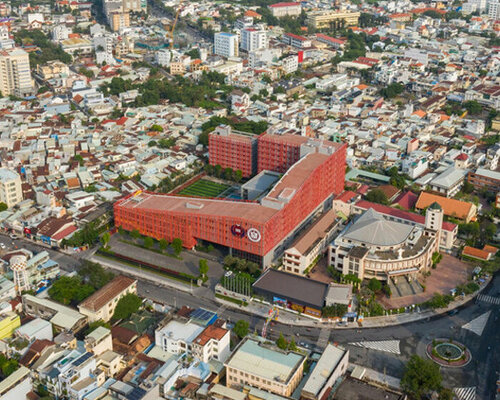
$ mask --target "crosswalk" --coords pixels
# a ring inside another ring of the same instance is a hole
[[[348,344],[359,347],[363,347],[369,349],[387,352],[399,355],[401,354],[400,349],[400,340],[387,340],[383,341],[370,341],[352,342]]]
[[[456,388],[453,390],[458,400],[475,400],[476,398],[476,387],[465,387],[463,388]]]
[[[482,294],[481,294],[477,296],[477,300],[479,301],[488,303],[496,305],[500,305],[500,298]]]
[[[330,330],[327,328],[322,328],[320,331],[320,332],[316,345],[317,347],[322,349],[326,348],[327,345],[329,340],[330,334]]]
[[[465,329],[473,332],[479,336],[481,336],[488,321],[491,311],[489,311],[485,313],[467,323],[462,326],[462,329]]]

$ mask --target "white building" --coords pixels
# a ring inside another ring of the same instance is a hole
[[[291,55],[282,59],[282,64],[283,70],[286,74],[290,74],[298,70],[299,63],[298,60],[298,55]]]
[[[250,52],[256,50],[263,49],[268,47],[268,41],[267,34],[265,30],[253,28],[246,28],[241,31],[241,49],[246,50],[244,51]]]
[[[274,17],[280,18],[286,16],[300,16],[302,9],[300,3],[292,2],[282,2],[269,5],[268,8],[271,12]]]
[[[66,25],[57,25],[53,28],[52,33],[52,39],[57,42],[68,39],[69,38],[69,34],[72,33],[72,29],[71,31]]]
[[[20,48],[14,48],[0,52],[0,90],[4,96],[13,95],[22,97],[33,94],[34,85],[31,73],[28,53]]]
[[[0,382],[0,399],[5,400],[16,400],[23,399],[27,398],[27,394],[33,389],[31,380],[30,371],[27,367],[22,366],[6,378]]]
[[[157,64],[164,67],[168,67],[170,64],[172,60],[172,55],[171,51],[166,49],[161,49],[163,50],[158,50],[155,54],[155,60],[156,64]]]
[[[5,168],[0,168],[0,201],[6,204],[9,208],[14,206],[23,200],[22,190],[21,185],[21,179],[20,175],[16,172],[12,170]]]
[[[235,34],[224,32],[218,32],[220,33],[215,33],[214,38],[214,54],[216,54],[227,58],[232,57],[238,57],[238,36]]]
[[[213,358],[224,362],[230,354],[230,331],[224,328],[212,325],[205,327],[201,326],[190,321],[185,321],[170,320],[165,325],[158,328],[155,333],[155,341],[156,345],[161,347],[164,351],[175,354],[181,354],[185,353],[190,354],[200,359],[201,361],[206,362]]]
[[[488,3],[488,16],[493,19],[495,19],[495,20],[500,18],[500,3],[498,0],[494,0],[489,2]]]
[[[426,156],[422,155],[412,155],[407,158],[403,159],[402,164],[402,172],[408,175],[412,179],[416,179],[426,171],[428,167],[428,160]]]

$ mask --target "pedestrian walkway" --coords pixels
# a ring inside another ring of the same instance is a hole
[[[500,298],[495,297],[487,295],[481,294],[477,296],[477,301],[478,301],[484,302],[496,305],[500,305]]]
[[[465,387],[463,388],[456,388],[453,390],[458,400],[475,400],[476,398],[476,387]]]
[[[491,311],[489,311],[485,313],[467,323],[462,326],[462,329],[468,330],[478,335],[479,336],[481,336],[488,321]]]
[[[326,348],[327,345],[329,340],[330,334],[330,329],[326,328],[322,328],[320,331],[320,332],[316,345],[317,347],[322,349]]]
[[[367,341],[355,342],[347,343],[350,345],[375,350],[382,351],[395,354],[400,355],[400,340],[386,340],[384,341]]]

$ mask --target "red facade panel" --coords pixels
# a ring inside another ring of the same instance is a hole
[[[249,177],[256,173],[256,139],[246,136],[241,136],[234,134],[223,136],[216,134],[209,134],[209,163],[214,166],[219,165],[223,168],[231,168],[234,170],[241,170],[244,177]]]
[[[181,238],[185,247],[192,248],[198,239],[205,240],[256,255],[264,256],[286,237],[332,194],[338,194],[342,192],[344,184],[346,145],[342,145],[330,156],[312,154],[307,157],[319,157],[315,160],[325,160],[314,164],[314,169],[307,171],[308,175],[295,190],[289,201],[280,208],[273,209],[257,203],[242,203],[226,200],[208,200],[198,199],[188,206],[189,199],[169,195],[147,194],[138,195],[135,200],[132,195],[115,203],[114,209],[116,226],[121,226],[127,230],[137,229],[141,234],[159,239],[164,238],[170,241],[177,237]],[[303,172],[292,169],[287,174],[289,179],[294,179],[293,174]],[[214,204],[208,202],[217,202],[220,212],[212,212]],[[154,201],[147,200],[154,196]],[[168,202],[169,207],[162,205]]]

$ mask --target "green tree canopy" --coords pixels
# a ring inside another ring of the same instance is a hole
[[[54,282],[48,291],[48,293],[51,299],[66,305],[71,304],[77,304],[94,293],[95,289],[91,285],[82,283],[80,276],[75,276],[71,277],[67,276],[62,276]]]
[[[387,203],[388,205],[388,199],[386,195],[381,189],[375,188],[368,192],[366,196],[366,200],[372,202],[386,205]]]
[[[382,286],[381,282],[377,279],[376,278],[372,278],[369,282],[368,284],[368,288],[374,292],[379,292],[382,288]]]
[[[179,238],[174,238],[171,245],[173,250],[176,255],[179,255],[182,251],[182,240]]]
[[[199,262],[199,273],[202,277],[206,276],[209,270],[209,268],[208,263],[206,259],[200,259]]]
[[[288,348],[288,343],[286,339],[284,337],[282,333],[280,333],[280,335],[276,342],[276,344],[280,349],[285,350]]]
[[[141,299],[137,295],[133,293],[128,293],[119,300],[116,306],[112,319],[114,320],[127,319],[135,312],[139,309],[142,303]]]
[[[413,399],[418,400],[422,399],[433,390],[439,390],[441,387],[442,377],[439,368],[439,366],[430,360],[423,359],[417,355],[413,355],[405,366],[403,377],[401,380],[401,389]]]
[[[233,328],[233,332],[241,339],[245,337],[248,333],[249,327],[249,322],[248,322],[244,320],[238,320],[234,326]]]
[[[5,202],[0,202],[0,212],[3,211],[7,210],[8,208],[7,204],[3,203]]]

